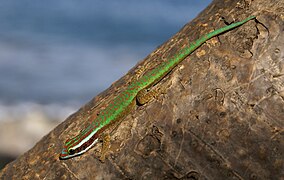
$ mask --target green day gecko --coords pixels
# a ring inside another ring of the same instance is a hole
[[[139,103],[143,104],[140,100],[144,98],[139,98],[143,91],[144,90],[156,84],[163,78],[178,64],[210,38],[211,38],[234,28],[240,26],[250,20],[254,19],[256,16],[250,16],[242,21],[233,23],[229,25],[216,30],[204,35],[200,38],[193,42],[188,46],[182,49],[175,55],[171,58],[161,63],[151,71],[147,72],[142,76],[128,85],[125,90],[118,94],[116,98],[108,104],[108,105],[105,109],[101,110],[98,116],[92,120],[90,124],[87,128],[83,130],[76,136],[67,140],[64,145],[60,155],[60,159],[66,159],[83,154],[96,144],[98,140],[101,135],[112,123],[116,122],[122,118],[135,106],[137,99]]]

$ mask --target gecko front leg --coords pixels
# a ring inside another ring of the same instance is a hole
[[[111,135],[118,129],[119,125],[121,122],[126,116],[136,105],[136,101],[133,100],[132,102],[125,111],[121,114],[120,115],[115,122],[110,125],[108,129],[111,129],[107,132],[103,132],[105,133],[100,135],[102,136],[100,137],[103,142],[102,141],[102,146],[100,154],[100,156],[99,160],[103,163],[108,156],[111,151]]]
[[[111,138],[110,134],[107,134],[103,136],[103,140],[101,152],[99,160],[102,162],[104,162],[108,152],[110,148],[110,138]]]

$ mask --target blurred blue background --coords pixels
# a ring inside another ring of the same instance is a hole
[[[129,69],[177,32],[207,6],[212,0],[181,0],[177,1],[167,0],[146,0],[142,1],[134,0],[107,1],[95,0],[76,1],[72,0],[50,0],[46,1],[26,0],[8,0],[0,2],[0,140],[0,151],[1,157],[15,157],[33,146],[35,142],[57,125],[61,121],[100,92],[109,87],[111,83],[123,76]]]

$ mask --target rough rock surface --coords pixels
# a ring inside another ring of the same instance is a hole
[[[152,53],[141,62],[126,75],[71,116],[36,144],[33,148],[5,167],[0,173],[0,179],[115,179],[119,178],[128,179],[280,179],[284,177],[284,154],[284,44],[284,1],[266,0],[215,0],[195,19],[183,27],[178,33]],[[110,102],[125,86],[137,70],[142,66],[149,69],[177,53],[180,47],[186,45],[203,34],[223,26],[227,23],[244,19],[252,14],[257,16],[257,18],[236,29],[209,40],[188,57],[165,78],[158,85],[166,88],[166,92],[145,105],[135,107],[112,134],[111,139],[111,150],[104,164],[97,159],[101,144],[96,146],[81,156],[62,161],[57,158],[66,139],[75,135],[88,124],[89,118]]]

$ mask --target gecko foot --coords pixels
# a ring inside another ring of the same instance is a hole
[[[110,135],[108,134],[104,136],[103,139],[103,143],[101,153],[99,160],[102,162],[104,162],[108,153],[108,152],[110,148]]]

